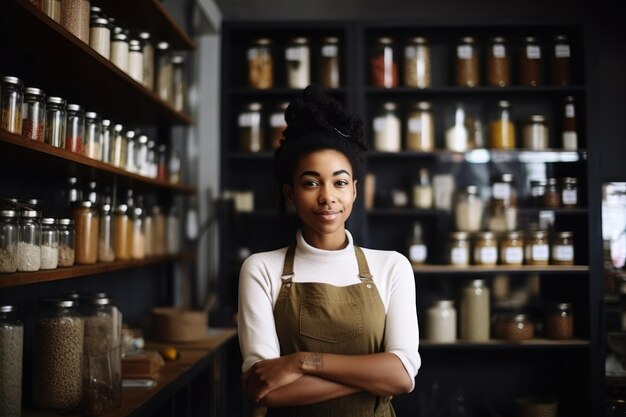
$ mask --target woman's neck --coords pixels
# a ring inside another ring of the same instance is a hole
[[[348,245],[349,241],[344,229],[331,234],[323,234],[317,233],[303,226],[302,231],[302,235],[305,241],[310,245],[318,249],[327,250],[339,250],[344,248]]]

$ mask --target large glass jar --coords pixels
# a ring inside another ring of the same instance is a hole
[[[24,89],[24,102],[23,111],[22,134],[23,137],[40,142],[44,142],[45,118],[46,114],[45,103],[45,93],[39,88],[28,87]]]
[[[58,23],[61,23],[61,0],[43,0],[42,11],[48,16]]]
[[[286,84],[288,88],[296,88],[300,89],[305,88],[310,84],[310,48],[308,38],[304,37],[297,37],[290,40],[285,50],[286,80]]]
[[[574,332],[574,326],[573,305],[570,303],[553,303],[548,305],[546,315],[546,337],[550,339],[564,340],[573,338]]]
[[[459,193],[455,210],[455,216],[456,226],[459,231],[474,232],[479,231],[482,225],[483,209],[483,203],[479,194],[478,186],[474,185],[469,185],[464,190]]]
[[[84,155],[90,158],[98,160],[101,160],[102,144],[102,126],[100,118],[98,114],[93,112],[85,112],[85,128],[84,151]]]
[[[171,58],[172,64],[172,104],[174,109],[180,112],[184,111],[186,107],[186,96],[187,90],[185,70],[185,64],[184,57],[180,55],[176,55]]]
[[[418,36],[408,40],[404,47],[404,85],[408,87],[425,88],[431,87],[431,62],[430,47],[425,37]]]
[[[105,203],[100,207],[99,231],[98,254],[98,262],[110,262],[115,260],[115,253],[113,245],[113,214],[111,204]]]
[[[130,250],[132,259],[144,259],[146,255],[144,211],[141,207],[134,207],[132,211],[131,222],[132,231],[131,236]]]
[[[66,108],[67,110],[66,134],[65,145],[65,149],[72,152],[82,154],[83,150],[85,129],[85,117],[83,109],[79,104],[68,104]]]
[[[566,266],[574,265],[575,258],[574,249],[574,236],[573,232],[567,231],[562,231],[558,232],[555,232],[551,243],[551,264],[555,265]]]
[[[489,340],[490,334],[490,291],[484,280],[478,279],[473,279],[471,283],[463,288],[461,292],[460,327],[460,338],[468,341],[479,342],[484,342]]]
[[[107,18],[97,17],[92,17],[90,24],[90,30],[89,43],[92,48],[101,55],[108,60],[110,57],[111,48],[110,44],[111,40],[111,32]]]
[[[16,272],[17,268],[18,251],[18,214],[16,210],[2,209],[0,212],[0,273],[9,273]]]
[[[502,239],[500,245],[500,262],[502,265],[513,266],[518,266],[524,264],[524,242],[522,234],[518,231],[510,231],[505,234]]]
[[[370,66],[372,86],[384,88],[394,88],[398,86],[398,64],[397,59],[394,54],[394,50],[393,39],[389,37],[380,37],[375,41],[370,58]]]
[[[140,32],[139,36],[141,40],[142,49],[143,65],[143,83],[145,87],[152,91],[154,88],[154,74],[155,70],[154,65],[154,59],[155,55],[154,46],[149,32]]]
[[[90,20],[90,0],[62,0],[61,5],[61,24],[70,32],[86,44],[89,44],[89,38],[90,30],[89,26]]]
[[[545,150],[549,148],[549,143],[548,128],[546,123],[546,119],[544,115],[531,115],[524,124],[523,131],[523,145],[525,149],[536,150]]]
[[[273,60],[271,47],[272,41],[268,38],[259,38],[254,40],[252,44],[247,50],[248,76],[248,83],[249,87],[259,89],[271,89],[273,86]]]
[[[242,110],[237,119],[239,132],[240,144],[240,150],[243,152],[261,152],[264,148],[264,131],[262,123],[262,107],[261,103],[256,102],[250,103]]]
[[[0,415],[7,417],[17,417],[21,416],[22,406],[22,386],[23,364],[24,338],[24,327],[19,314],[17,307],[13,305],[0,305]]]
[[[143,85],[143,77],[144,73],[143,66],[144,63],[142,46],[139,40],[135,39],[131,39],[129,42],[128,73],[131,78]]]
[[[498,36],[491,39],[487,56],[487,82],[489,86],[504,87],[510,85],[511,81],[510,76],[510,57],[505,38]]]
[[[481,232],[476,234],[474,243],[473,260],[475,265],[488,266],[495,266],[498,262],[498,244],[496,236],[493,232]]]
[[[20,211],[18,237],[18,261],[17,270],[26,272],[39,270],[41,266],[41,235],[40,212],[33,210],[25,209]]]
[[[450,234],[448,262],[451,266],[466,266],[470,264],[470,249],[469,234],[465,232],[454,232]]]
[[[126,73],[128,72],[129,62],[129,40],[127,35],[123,32],[113,33],[111,40],[111,48],[110,59],[113,64]]]
[[[98,248],[99,220],[99,214],[95,204],[90,201],[81,201],[76,204],[74,208],[73,213],[75,228],[75,262],[78,264],[93,264],[97,262]]]
[[[523,86],[540,86],[542,83],[542,71],[543,61],[541,48],[537,40],[534,36],[529,36],[524,39],[524,43],[520,46],[519,63],[519,83]]]
[[[170,103],[173,96],[173,66],[171,60],[170,45],[166,42],[160,42],[157,44],[156,57],[156,78],[155,91],[160,98],[164,101]]]
[[[59,252],[58,267],[64,267],[73,266],[75,259],[75,236],[73,224],[73,220],[69,218],[59,218],[57,221],[57,227],[59,231]]]
[[[505,150],[515,149],[516,145],[515,128],[511,113],[511,107],[509,102],[504,100],[498,101],[498,107],[496,115],[490,123],[490,146],[492,149]]]
[[[56,218],[45,217],[41,219],[41,264],[40,269],[56,269],[58,265],[59,253],[59,232],[56,226]]]
[[[44,141],[49,145],[59,148],[65,148],[66,124],[66,101],[59,97],[49,96],[46,101],[47,102],[46,111],[46,119],[45,136]]]
[[[457,327],[456,323],[457,315],[453,300],[437,300],[427,311],[426,339],[433,342],[442,343],[448,343],[456,341],[456,331]]]
[[[23,86],[22,82],[19,78],[11,76],[3,76],[0,90],[2,95],[0,104],[2,113],[0,129],[19,135],[22,133],[22,117],[23,95]]]
[[[435,136],[434,129],[435,125],[431,102],[421,101],[413,104],[407,116],[406,137],[406,149],[413,151],[429,152],[434,150],[435,144]]]
[[[117,123],[114,127],[110,150],[110,163],[115,166],[119,168],[124,168],[126,164],[126,149],[127,151],[126,137],[123,132],[123,125]]]
[[[322,38],[320,53],[319,80],[320,86],[326,88],[340,88],[340,61],[339,38],[334,36]]]
[[[480,85],[480,72],[478,51],[473,37],[466,36],[460,39],[456,47],[455,64],[455,81],[457,86],[466,87],[475,87]]]
[[[556,35],[553,39],[552,50],[550,57],[550,80],[552,85],[563,86],[571,85],[571,53],[570,44],[567,36],[563,35]]]
[[[540,230],[536,231],[529,231],[526,239],[525,240],[525,260],[528,265],[537,265],[544,266],[549,264],[550,252],[550,243],[548,237],[548,233],[545,231]]]
[[[46,298],[40,301],[35,324],[33,351],[33,401],[37,407],[62,412],[74,411],[80,404],[82,396],[83,362],[84,330],[84,321],[78,310],[78,300]]]
[[[379,112],[373,120],[374,150],[385,152],[399,152],[401,149],[401,127],[400,120],[397,114],[397,105],[393,102],[385,102]]]
[[[275,150],[280,146],[280,142],[283,137],[283,131],[287,126],[285,118],[285,112],[290,102],[282,102],[276,106],[275,111],[270,115],[269,120],[271,149]]]
[[[567,96],[564,101],[562,125],[562,146],[564,150],[573,151],[578,150],[578,144],[575,100],[573,96]]]
[[[130,208],[125,204],[119,204],[115,209],[113,220],[113,246],[115,257],[115,259],[122,260],[129,260],[131,257],[131,250],[132,226],[130,216]]]

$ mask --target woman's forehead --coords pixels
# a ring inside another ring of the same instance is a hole
[[[321,150],[317,150],[304,155],[300,158],[296,167],[296,175],[303,171],[316,171],[321,173],[344,171],[351,175],[352,175],[352,167],[350,162],[346,156],[340,151],[329,149],[325,149]]]

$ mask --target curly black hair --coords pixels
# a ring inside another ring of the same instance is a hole
[[[347,112],[339,101],[321,93],[315,86],[308,86],[299,97],[291,101],[285,112],[287,127],[283,133],[283,138],[275,152],[274,159],[275,175],[279,186],[292,183],[294,170],[300,158],[314,151],[324,149],[331,149],[336,150],[344,154],[351,164],[355,181],[361,179],[363,174],[363,153],[367,149],[363,141],[363,121],[358,115]]]

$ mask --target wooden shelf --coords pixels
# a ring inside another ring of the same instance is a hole
[[[370,216],[382,217],[393,216],[451,216],[454,214],[450,211],[434,209],[417,209],[409,207],[404,207],[402,208],[375,208],[367,210],[366,213]],[[588,208],[557,208],[523,207],[518,209],[518,215],[523,215],[536,214],[547,211],[553,212],[557,215],[588,215]]]
[[[56,22],[38,10],[26,0],[9,0],[0,2],[0,33],[3,39],[11,39],[0,46],[0,52],[3,57],[3,75],[13,75],[23,80],[25,87],[33,86],[43,89],[47,96],[60,96],[72,103],[81,104],[88,111],[94,111],[104,117],[129,127],[143,123],[148,123],[161,126],[182,125],[189,125],[194,122],[189,116],[174,109],[173,106],[159,98],[154,92],[146,88],[99,54]],[[17,36],[27,27],[30,36]],[[142,0],[136,3],[146,3],[147,0]]]
[[[197,189],[193,186],[178,184],[174,184],[149,178],[123,170],[112,165],[78,154],[40,142],[25,139],[21,136],[0,130],[0,153],[7,159],[5,163],[15,164],[16,168],[23,167],[26,160],[32,169],[39,166],[48,174],[52,171],[60,175],[73,176],[90,179],[107,184],[111,184],[117,180],[118,184],[131,189],[156,191],[163,190],[194,195]]]
[[[230,89],[230,94],[234,96],[252,96],[257,99],[268,97],[268,98],[276,96],[286,96],[295,97],[302,93],[302,89],[298,89],[283,87],[277,87],[270,89],[255,89],[247,87],[235,87]],[[319,89],[323,94],[334,95],[346,94],[347,91],[345,87],[340,87],[338,88],[321,88]]]
[[[23,285],[62,280],[104,273],[143,267],[163,263],[175,261],[185,261],[195,259],[195,253],[185,253],[176,255],[167,255],[151,257],[141,260],[117,261],[106,263],[102,262],[91,265],[76,265],[71,267],[59,268],[51,270],[42,270],[34,272],[20,272],[4,274],[0,274],[0,288],[14,287]]]
[[[460,275],[467,276],[471,274],[497,274],[501,273],[514,274],[527,274],[531,273],[550,274],[587,274],[589,271],[589,266],[585,265],[563,266],[534,266],[530,265],[514,266],[507,266],[503,265],[493,266],[482,266],[474,265],[466,266],[434,265],[424,265],[413,268],[415,275]]]
[[[446,162],[460,162],[481,163],[496,162],[501,163],[506,162],[535,163],[576,162],[587,160],[587,153],[585,149],[574,151],[568,151],[561,149],[552,149],[539,151],[522,149],[508,150],[476,149],[465,152],[457,152],[441,149],[436,150],[427,152],[408,151],[392,152],[368,151],[366,155],[368,160],[406,158],[412,159],[417,158],[436,158],[441,161]]]
[[[539,338],[535,338],[524,341],[510,341],[493,339],[486,342],[471,342],[459,340],[455,342],[447,343],[438,343],[425,340],[420,340],[420,349],[428,350],[461,349],[459,350],[470,349],[545,349],[553,349],[587,348],[591,343],[587,340],[582,339],[562,340],[555,340]]]
[[[561,86],[543,86],[533,87],[512,85],[507,87],[501,87],[481,86],[475,87],[443,86],[439,86],[423,89],[407,87],[387,88],[371,87],[367,87],[363,90],[370,96],[384,96],[395,95],[402,96],[406,95],[414,98],[420,96],[447,95],[453,95],[462,94],[463,96],[470,95],[500,95],[504,94],[519,95],[532,94],[530,95],[543,94],[552,94],[560,96],[565,94],[584,93],[585,87],[581,85]]]

